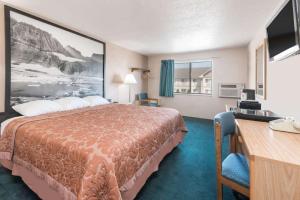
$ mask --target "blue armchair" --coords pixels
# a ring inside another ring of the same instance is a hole
[[[137,101],[139,102],[139,106],[140,105],[146,106],[159,107],[159,100],[154,98],[149,98],[147,93],[139,93],[137,96]]]
[[[226,136],[233,136],[235,132],[235,125],[234,116],[232,112],[226,112],[218,114],[214,117],[215,131],[216,154],[217,174],[217,194],[218,200],[222,200],[223,192],[222,188],[223,184],[244,195],[249,197],[249,168],[247,160],[245,156],[239,153],[231,153],[222,161],[222,138]]]

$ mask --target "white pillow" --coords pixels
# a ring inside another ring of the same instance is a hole
[[[14,110],[24,116],[34,116],[48,113],[61,111],[62,109],[60,105],[55,102],[48,100],[35,100],[37,101],[33,101],[21,104],[16,105],[12,107]]]
[[[88,97],[84,97],[83,99],[88,102],[89,102],[90,106],[94,106],[98,105],[109,104],[109,101],[104,98],[100,96],[86,96]]]
[[[61,106],[61,107],[63,111],[75,109],[86,107],[90,106],[89,105],[89,102],[86,101],[78,97],[64,97],[66,98],[63,98],[59,99],[53,101],[57,103]]]

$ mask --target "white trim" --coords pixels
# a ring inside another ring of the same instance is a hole
[[[178,96],[177,95],[179,96],[181,95],[190,96],[200,96],[213,97],[213,95],[212,94],[198,93],[175,93],[174,91],[174,96]]]
[[[174,63],[177,64],[192,63],[208,62],[211,62],[213,65],[213,58],[209,59],[197,59],[183,60],[174,60]]]

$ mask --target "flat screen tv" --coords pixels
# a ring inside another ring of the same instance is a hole
[[[298,18],[299,14],[298,9],[298,0],[288,0],[283,6],[267,27],[268,44],[270,61],[281,60],[291,55],[295,54],[299,51],[300,47],[299,42],[299,22]]]

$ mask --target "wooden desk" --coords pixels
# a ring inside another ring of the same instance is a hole
[[[242,145],[246,155],[248,157],[250,169],[250,196],[251,200],[300,200],[300,134],[287,133],[272,130],[268,127],[268,123],[237,119],[236,121],[237,127],[237,133],[242,137]]]

